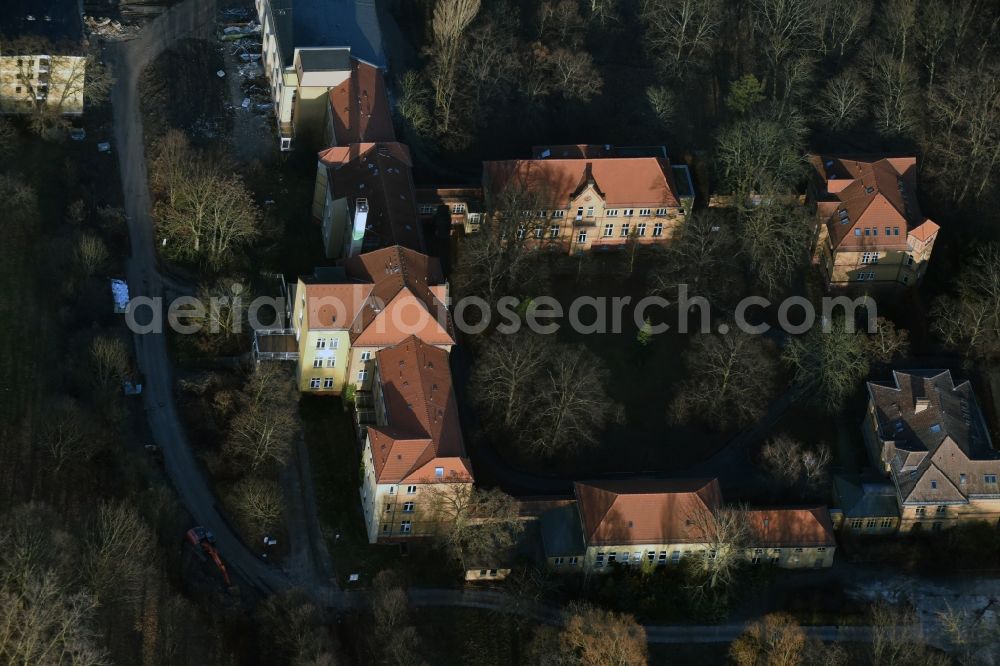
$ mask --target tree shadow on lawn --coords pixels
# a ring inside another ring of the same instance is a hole
[[[668,419],[669,406],[686,377],[685,354],[696,333],[678,333],[678,308],[672,306],[666,309],[651,306],[646,312],[652,324],[667,323],[670,328],[664,333],[652,336],[645,345],[637,340],[639,329],[630,306],[623,311],[621,333],[578,333],[566,324],[559,329],[560,340],[569,344],[583,344],[603,361],[608,371],[607,394],[618,407],[594,446],[581,448],[545,461],[536,461],[530,464],[550,469],[554,466],[580,476],[590,474],[680,471],[711,456],[729,440],[735,431],[716,432],[701,424],[675,424]],[[630,296],[632,306],[646,295],[645,281],[640,268],[630,278],[597,281],[587,286],[587,295],[598,297]],[[557,277],[552,280],[551,293],[560,301],[567,312],[573,298],[580,295],[580,285],[575,279]],[[579,317],[586,323],[594,317],[593,308],[586,308]],[[698,323],[692,318],[689,322],[689,331]]]

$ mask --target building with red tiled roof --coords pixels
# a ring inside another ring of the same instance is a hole
[[[343,82],[329,89],[327,123],[325,143],[330,146],[377,142],[395,142],[395,136],[383,72],[380,68],[357,58],[351,58],[349,75]]]
[[[299,277],[291,297],[292,334],[297,342],[297,374],[300,391],[340,394],[347,385],[362,393],[370,389],[375,354],[384,347],[396,345],[412,335],[427,343],[449,351],[455,343],[454,327],[448,309],[448,288],[438,260],[401,246],[392,246],[345,259],[334,269],[320,269],[313,275]]]
[[[424,243],[420,224],[417,217],[416,199],[411,170],[412,165],[408,146],[395,142],[357,143],[331,147],[319,153],[313,211],[321,223],[324,246],[327,256],[333,258],[348,257],[388,246],[397,245],[423,252]]]
[[[541,514],[541,531],[546,558],[552,568],[570,571],[575,567],[591,572],[605,571],[613,565],[676,566],[683,558],[692,556],[712,558],[715,548],[721,548],[718,517],[728,511],[743,528],[733,541],[740,555],[755,563],[766,562],[788,568],[831,566],[836,545],[831,518],[826,507],[770,507],[754,509],[725,508],[717,479],[674,479],[662,480],[627,479],[623,480],[578,482],[574,486],[576,506],[560,506]]]
[[[432,534],[439,515],[438,508],[441,494],[470,493],[473,480],[471,465],[465,453],[456,400],[446,351],[411,336],[396,345],[378,351],[375,356],[371,409],[375,421],[365,427],[365,441],[362,458],[364,480],[360,492],[370,541]]]
[[[921,214],[916,189],[916,157],[838,157],[814,155],[809,158],[815,175],[812,193],[819,220],[814,257],[830,286],[844,286],[856,283],[891,285],[914,285],[922,278],[931,255],[939,226]]]
[[[641,243],[666,241],[693,205],[694,193],[689,171],[685,165],[671,165],[664,148],[625,148],[579,145],[537,148],[533,159],[484,162],[483,187],[488,206],[495,205],[511,193],[532,193],[526,199],[538,208],[527,213],[529,219],[521,233],[540,244],[561,247],[571,253],[596,248],[623,245],[632,238]]]

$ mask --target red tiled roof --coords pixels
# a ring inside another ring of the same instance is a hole
[[[336,199],[346,198],[353,204],[360,199],[366,199],[368,208],[364,248],[369,249],[398,244],[420,251],[424,245],[418,221],[409,150],[405,145],[394,142],[355,144],[331,147],[319,153],[319,159],[328,169],[328,175],[332,196]]]
[[[826,223],[834,249],[875,250],[905,250],[908,233],[919,239],[925,241],[937,231],[937,225],[922,216],[916,194],[916,157],[837,157],[813,155],[809,159],[825,187],[817,204],[819,215],[828,216]],[[885,234],[885,228],[900,229],[903,233],[889,236]]]
[[[380,350],[376,355],[377,374],[387,415],[388,426],[369,426],[368,433],[378,483],[413,483],[468,482],[472,480],[471,465],[466,456],[459,422],[458,409],[452,383],[447,352],[411,336],[396,346]]]
[[[499,192],[510,186],[521,187],[541,193],[550,205],[563,209],[576,194],[592,179],[596,188],[601,192],[608,206],[625,205],[656,207],[674,207],[679,206],[669,160],[657,157],[615,157],[617,158],[512,160],[484,162],[484,188]]]
[[[576,482],[575,491],[583,526],[584,538],[588,546],[607,545],[698,543],[703,539],[697,524],[700,512],[716,510],[721,504],[721,491],[716,479],[678,479],[674,480],[639,480]]]
[[[825,506],[794,508],[765,508],[748,510],[747,515],[750,530],[749,545],[755,547],[823,547],[836,545],[831,518]]]
[[[345,82],[329,90],[329,102],[334,130],[335,140],[338,145],[365,142],[395,142],[391,113],[382,72],[378,67],[352,57],[350,75]]]
[[[349,277],[374,285],[368,297],[360,308],[351,326],[350,334],[353,346],[384,346],[398,343],[411,335],[416,335],[426,343],[434,345],[455,345],[453,326],[446,304],[438,298],[444,279],[438,260],[398,245],[350,257],[342,262]]]

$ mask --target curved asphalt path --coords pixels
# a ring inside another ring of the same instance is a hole
[[[117,150],[132,254],[127,263],[127,276],[132,296],[164,297],[165,282],[158,269],[154,244],[154,230],[150,215],[151,205],[144,150],[142,122],[137,88],[140,75],[148,63],[178,39],[210,36],[216,15],[215,0],[188,0],[168,10],[148,24],[134,40],[107,44],[105,55],[116,79],[111,95],[114,113],[114,150]],[[185,506],[197,522],[212,530],[229,569],[258,589],[272,592],[288,585],[281,573],[267,566],[243,546],[221,515],[198,462],[192,451],[178,416],[173,394],[173,376],[164,333],[134,334],[136,356],[139,368],[145,377],[144,404],[153,437],[163,453],[166,470]]]

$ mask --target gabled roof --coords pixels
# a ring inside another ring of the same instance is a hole
[[[368,208],[363,248],[367,250],[394,245],[400,245],[419,251],[423,249],[424,243],[418,220],[409,149],[405,145],[395,142],[353,144],[331,147],[319,153],[320,162],[326,167],[333,199],[347,199],[352,211],[356,208],[358,201],[364,199]]]
[[[791,548],[798,547],[824,547],[836,545],[832,523],[828,509],[824,506],[812,507],[787,507],[751,509],[747,511],[747,517],[749,529],[749,546],[754,547]]]
[[[397,344],[413,334],[430,345],[455,345],[454,327],[446,303],[447,288],[438,260],[400,246],[390,246],[343,260],[339,269],[316,275],[302,277],[309,330],[347,330],[353,346],[388,346]]]
[[[588,546],[607,545],[698,543],[704,538],[697,526],[699,516],[704,512],[712,512],[721,505],[721,490],[716,479],[675,479],[671,480],[636,480],[577,482],[574,487],[582,523],[584,538]]]
[[[471,465],[466,456],[459,420],[458,409],[452,383],[447,353],[412,336],[399,344],[376,352],[377,375],[388,425],[368,427],[377,483],[419,483],[472,482]]]
[[[984,475],[1000,473],[1000,454],[993,447],[970,382],[955,384],[949,370],[927,370],[923,371],[894,371],[892,383],[868,382],[868,390],[878,424],[878,435],[882,442],[882,458],[888,464],[901,501],[910,503],[965,502],[971,494],[1000,494],[997,484],[985,484]]]
[[[395,142],[395,137],[390,109],[382,69],[356,58],[350,58],[350,76],[340,85],[330,89],[328,96],[334,130],[335,144],[340,145],[368,142]]]
[[[437,345],[455,345],[453,324],[446,304],[439,299],[437,285],[443,285],[444,281],[439,260],[397,245],[348,258],[342,262],[348,275],[357,280],[373,284],[373,288],[351,325],[350,332],[353,346],[384,346],[398,343],[414,334],[426,343]]]
[[[823,184],[817,204],[820,214],[828,217],[826,223],[834,249],[905,249],[908,233],[922,241],[929,239],[938,229],[936,224],[923,216],[920,210],[916,192],[916,157],[827,156],[811,155],[809,160]],[[886,227],[900,230],[902,234],[887,236],[884,232]],[[862,230],[861,236],[856,234],[856,230]]]
[[[616,157],[612,158],[554,158],[523,160],[491,161],[484,162],[484,187],[487,191],[498,192],[510,187],[537,192],[551,207],[562,208],[568,206],[572,198],[590,183],[600,192],[608,206],[624,205],[658,207],[674,207],[679,206],[670,162],[664,157]]]

